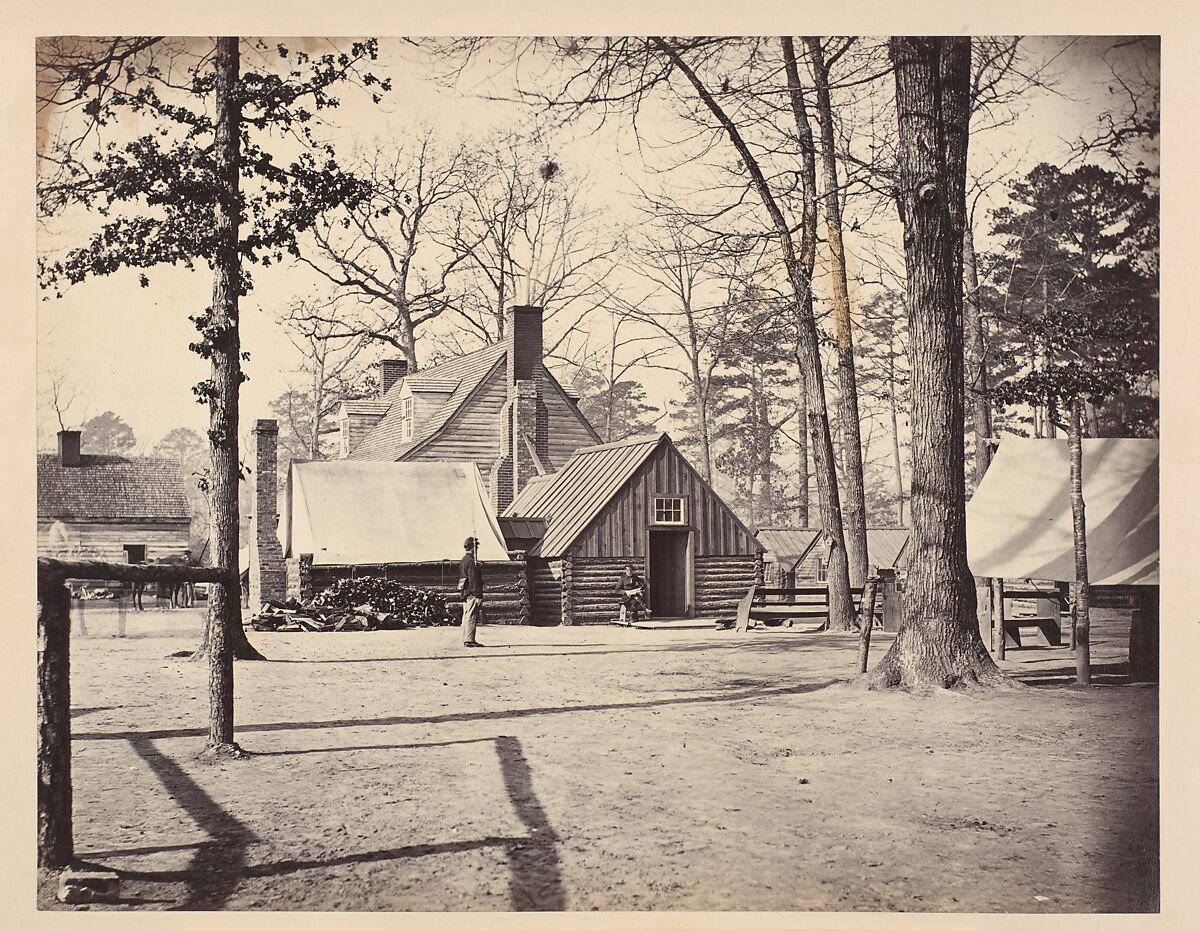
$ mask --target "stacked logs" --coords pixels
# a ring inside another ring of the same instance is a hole
[[[449,606],[452,622],[461,615],[461,596],[458,592],[459,563],[450,560],[424,563],[398,563],[352,566],[313,566],[311,570],[313,590],[320,591],[333,585],[340,579],[384,579],[390,582],[441,593]],[[531,587],[525,562],[516,560],[487,560],[480,563],[484,586],[483,623],[515,625],[531,623]]]
[[[530,560],[528,573],[530,582],[531,602],[531,622],[535,624],[548,625],[558,625],[562,619],[562,586],[561,582],[562,566],[560,560],[550,561],[535,557]]]
[[[729,555],[697,557],[695,561],[695,578],[696,612],[698,617],[735,617],[739,602],[755,582],[756,569],[754,556]]]

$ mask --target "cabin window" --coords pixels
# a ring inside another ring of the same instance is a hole
[[[144,563],[146,559],[146,545],[142,544],[127,544],[123,546],[127,557],[127,562],[131,564]]]
[[[818,582],[827,582],[827,567],[825,559],[818,557],[816,565],[816,577]]]
[[[412,398],[407,398],[403,400],[402,412],[403,416],[403,435],[405,439],[411,439],[413,434],[413,402]]]
[[[687,516],[686,511],[686,498],[682,496],[656,496],[654,500],[654,524],[681,525],[686,523]]]

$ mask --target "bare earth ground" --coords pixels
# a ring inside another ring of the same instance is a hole
[[[114,639],[115,613],[88,606],[89,638],[73,637],[75,831],[77,855],[123,875],[121,908],[361,910],[836,910],[1049,912],[1154,910],[1158,883],[1158,689],[1123,685],[1128,617],[1105,611],[1094,625],[1097,688],[1068,688],[1073,661],[1067,648],[1012,651],[1005,667],[1035,687],[990,696],[877,694],[836,686],[855,667],[855,637],[790,631],[641,631],[610,627],[480,629],[486,649],[464,650],[456,629],[330,634],[251,634],[271,662],[236,664],[238,740],[253,758],[209,767],[195,761],[206,729],[206,668],[168,655],[198,643],[199,610],[129,615],[127,638]],[[54,909],[53,885],[43,876],[39,904]],[[877,634],[873,661],[892,640]]]

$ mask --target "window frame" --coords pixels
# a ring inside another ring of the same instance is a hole
[[[656,494],[652,496],[651,517],[652,526],[679,527],[689,526],[689,495]],[[660,504],[665,502],[678,503],[679,520],[659,518]]]
[[[403,435],[403,439],[411,439],[414,431],[413,416],[414,405],[411,397],[402,399]]]

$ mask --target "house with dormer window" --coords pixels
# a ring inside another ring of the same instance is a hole
[[[519,616],[537,624],[606,623],[616,618],[619,600],[614,588],[626,563],[637,565],[649,581],[651,609],[658,618],[726,618],[761,571],[761,547],[733,512],[691,466],[665,433],[606,445],[543,361],[543,312],[537,307],[509,308],[502,342],[413,372],[402,359],[380,363],[378,398],[344,401],[339,414],[343,468],[336,463],[293,464],[286,492],[283,550],[291,578],[302,560],[325,573],[378,571],[419,584],[445,583],[443,561],[458,558],[462,551],[445,541],[468,535],[497,540],[523,566]],[[453,510],[477,499],[475,474],[492,519]],[[439,474],[432,464],[451,470],[461,488],[451,494]],[[274,461],[256,463],[259,475],[274,475]]]

